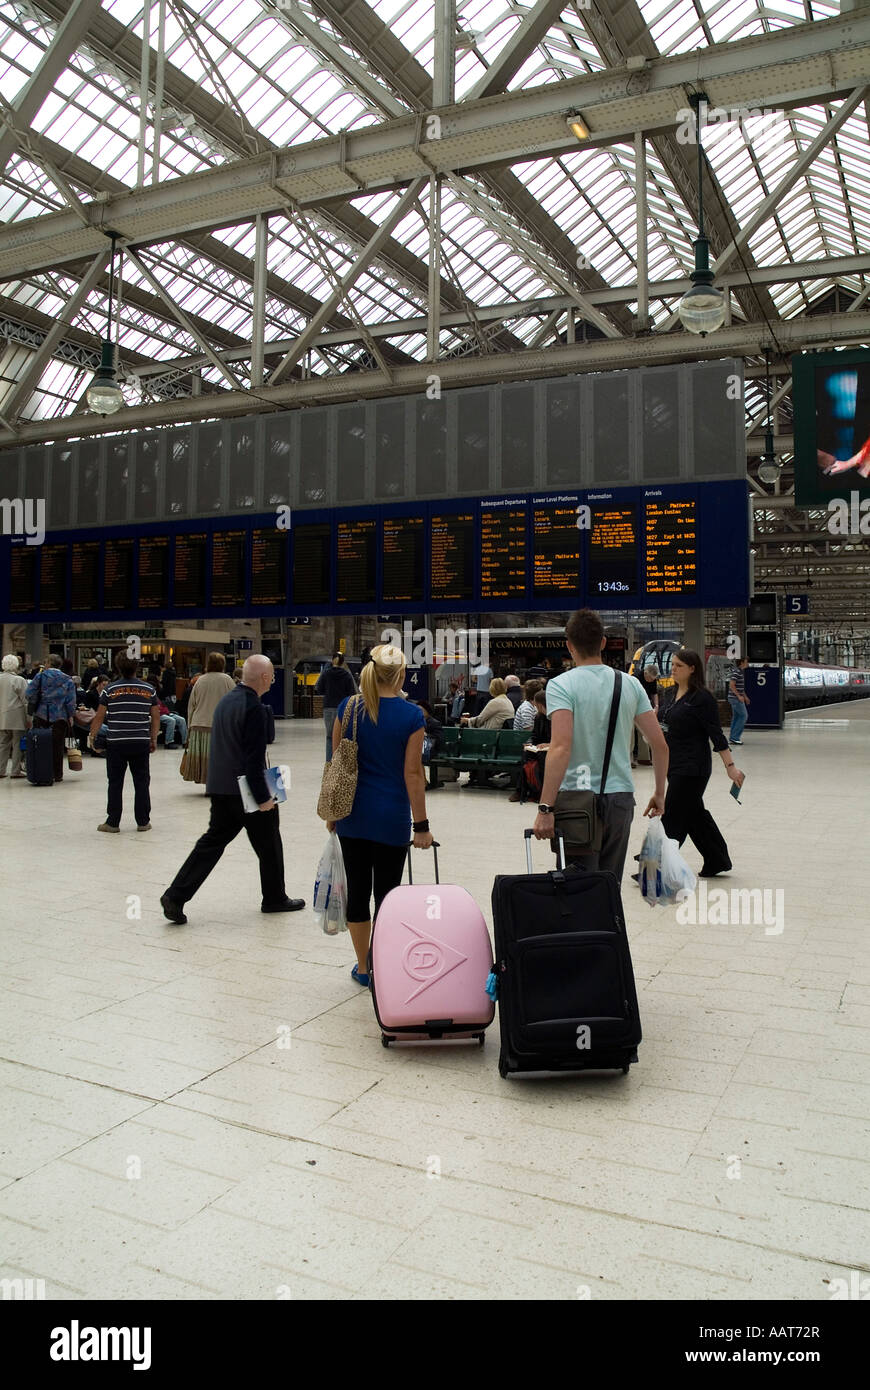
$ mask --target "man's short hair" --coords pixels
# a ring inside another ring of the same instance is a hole
[[[115,664],[118,675],[125,679],[132,679],[137,673],[139,664],[136,660],[125,655],[121,655],[117,659]]]
[[[570,617],[566,626],[566,637],[582,656],[596,656],[600,654],[604,630],[602,622],[598,614],[588,608],[575,611]]]

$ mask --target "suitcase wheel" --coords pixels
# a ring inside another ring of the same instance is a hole
[[[630,1068],[630,1064],[623,1064],[622,1071],[623,1075],[628,1075]]]
[[[483,1032],[473,1035],[477,1038],[480,1047],[483,1047],[485,1043],[485,1034]]]
[[[391,1042],[396,1040],[394,1037],[387,1036],[386,1034],[382,1033],[381,1036],[381,1043],[384,1048],[388,1048]]]
[[[506,1079],[508,1075],[508,1069],[504,1059],[500,1057],[498,1065],[499,1074],[504,1079]]]

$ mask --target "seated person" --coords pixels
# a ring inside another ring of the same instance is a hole
[[[159,700],[160,718],[160,727],[164,735],[164,744],[166,748],[181,748],[187,740],[187,724],[185,720],[179,713],[170,711],[163,702]]]
[[[536,711],[534,703],[535,694],[543,689],[543,682],[536,678],[526,681],[523,691],[524,698],[517,708],[514,718],[513,725],[514,730],[523,731],[531,729],[535,719]]]
[[[424,733],[423,756],[422,760],[424,765],[429,765],[432,755],[436,753],[443,742],[443,725],[436,717],[428,701],[421,699],[416,701],[423,711],[424,715]]]
[[[504,726],[506,720],[513,720],[514,716],[513,706],[506,693],[505,681],[500,678],[494,678],[489,685],[490,698],[479,714],[473,715],[463,714],[461,722],[463,728],[471,727],[480,729],[501,730]],[[468,785],[483,784],[486,779],[486,773],[470,772]]]
[[[519,772],[515,789],[508,799],[512,802],[524,802],[530,798],[540,799],[543,782],[544,766],[551,736],[551,724],[546,712],[546,695],[542,689],[534,694],[534,704],[536,712],[529,743],[524,745],[524,760]]]

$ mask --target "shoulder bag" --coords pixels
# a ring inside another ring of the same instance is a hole
[[[604,794],[612,751],[621,696],[621,673],[614,668],[614,683],[601,777],[601,784],[599,793],[590,790],[560,790],[554,804],[554,819],[556,831],[561,831],[564,836],[566,854],[590,853],[600,851],[603,837],[603,823],[599,810],[599,797]],[[555,853],[558,840],[558,835],[551,843]]]
[[[352,810],[358,781],[357,729],[360,712],[364,702],[360,695],[349,699],[345,708],[341,728],[342,737],[331,761],[325,765],[317,808],[317,814],[323,821],[337,821],[348,816]],[[351,714],[353,718],[350,738],[345,737]]]
[[[26,706],[28,716],[34,717],[42,700],[42,687],[41,682],[43,673],[41,671],[37,679],[36,694],[35,698],[29,699]]]

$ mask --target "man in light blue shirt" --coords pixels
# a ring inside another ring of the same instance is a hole
[[[634,807],[634,785],[631,772],[631,740],[636,726],[652,749],[655,789],[643,815],[656,816],[664,812],[668,751],[665,739],[643,687],[636,678],[622,674],[619,705],[605,790],[601,796],[601,780],[616,673],[601,660],[606,636],[599,616],[587,608],[573,613],[566,627],[567,644],[576,666],[547,682],[547,713],[551,717],[552,733],[545,769],[542,797],[533,831],[538,839],[553,839],[555,825],[553,809],[560,792],[589,790],[598,794],[598,813],[602,828],[601,850],[571,856],[590,869],[611,870],[621,881]]]

